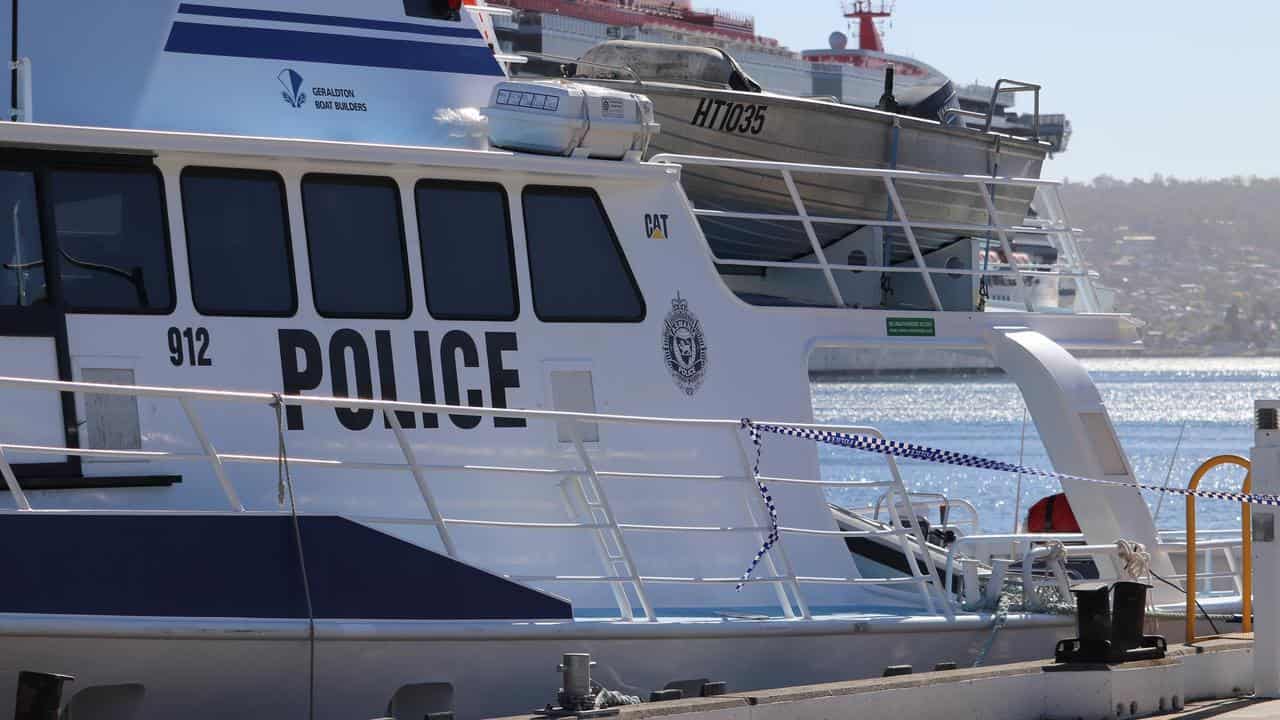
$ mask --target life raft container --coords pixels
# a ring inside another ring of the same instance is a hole
[[[1026,523],[1026,531],[1032,533],[1077,533],[1081,530],[1065,493],[1059,493],[1043,498],[1030,507],[1027,514]]]

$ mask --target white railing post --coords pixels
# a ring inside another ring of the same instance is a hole
[[[397,412],[384,409],[383,414],[391,428],[409,469],[418,487],[431,519],[435,521],[438,533],[448,556],[455,559],[459,557],[445,518],[440,512],[433,494],[421,467],[417,464],[416,455],[411,444],[406,437]]]
[[[33,103],[33,84],[32,61],[30,57],[22,57],[10,63],[13,82],[17,84],[17,106],[11,108],[9,119],[18,122],[34,122]]]
[[[944,310],[927,264],[920,249],[908,216],[898,193],[892,177],[885,176],[883,180],[897,219],[897,226],[903,230],[931,300],[936,310],[940,311]]]
[[[1277,517],[1280,513],[1274,506],[1258,505],[1251,508],[1254,600],[1254,692],[1257,697],[1280,698],[1280,548],[1276,536]],[[1256,424],[1255,443],[1251,451],[1252,492],[1257,494],[1280,495],[1280,421],[1280,400],[1260,401],[1255,402]]]
[[[597,475],[593,464],[582,440],[578,420],[574,419],[565,423],[569,430],[575,448],[599,501],[600,509],[605,516],[606,522],[610,527],[627,571],[647,620],[652,622],[657,620],[655,611],[649,600],[635,560],[626,542],[604,488]]]
[[[784,548],[783,549],[780,535],[770,552],[766,553],[764,559],[769,572],[775,577],[784,576],[790,585],[802,617],[809,620],[811,614],[796,575]],[[735,443],[743,475],[747,509],[753,526],[762,526],[757,514],[756,508],[760,501],[759,493],[755,483],[753,468],[747,449],[743,442],[740,429],[730,429],[729,431]],[[782,582],[778,581],[773,583],[777,597],[786,617],[791,618],[795,615]],[[772,554],[776,550],[783,565],[783,570],[780,574]],[[756,538],[763,544],[767,537],[761,531]]]
[[[900,549],[908,566],[911,577],[915,580],[919,590],[925,601],[927,611],[932,614],[937,612],[929,580],[920,570],[908,536],[908,529],[916,539],[923,555],[928,556],[928,549],[922,539],[923,535],[919,530],[918,523],[914,515],[914,508],[905,494],[900,494],[896,487],[891,487],[887,493],[891,515],[889,519],[889,525],[899,542]],[[894,513],[905,512],[907,527],[903,528],[903,517]],[[949,603],[944,606],[949,608]]]
[[[16,476],[5,455],[3,447],[0,447],[0,474],[14,499],[19,510],[27,511],[32,509],[27,497],[21,487]]]
[[[596,527],[592,531],[596,538],[595,548],[605,575],[617,575],[617,570],[614,564],[618,558],[613,557],[607,539],[607,530],[603,527]],[[571,473],[592,524],[598,526],[605,525],[597,515],[598,504],[589,498],[584,480],[585,474],[581,470]],[[624,586],[624,581],[616,580],[608,583],[623,620],[634,620],[634,611]],[[569,509],[572,515],[575,511],[570,500]],[[562,493],[568,498],[568,491],[562,487]],[[570,474],[566,474],[567,481]]]
[[[223,490],[233,510],[244,513],[245,509],[233,485],[227,476],[221,459],[205,432],[201,423],[191,407],[187,398],[179,397],[179,403],[196,437],[202,448],[204,455],[208,458],[216,478]]]
[[[836,282],[809,215],[802,197],[789,170],[783,169],[781,173],[809,241],[812,249],[821,267],[830,291],[837,307],[846,307],[843,297]]]
[[[1035,307],[1030,287],[1026,283],[1013,254],[1013,248],[1003,227],[1000,222],[989,188],[985,182],[976,182],[988,213],[989,224],[994,227],[1006,257],[1008,265],[1013,272],[1026,309],[1030,312],[1035,312]]]
[[[921,582],[921,592],[924,594],[928,611],[935,614],[936,610],[933,599],[933,591],[938,590],[944,614],[948,620],[954,620],[954,610],[947,597],[950,588],[939,588],[939,579],[936,567],[928,547],[927,540],[919,525],[909,493],[903,481],[895,458],[891,455],[885,455],[893,480],[891,490],[900,495],[903,505],[907,511],[909,527],[914,536],[926,566],[927,578],[923,577],[904,533],[899,535],[908,564],[914,577],[919,578]],[[891,527],[901,530],[898,519],[890,517]]]
[[[1050,220],[1059,230],[1059,249],[1067,249],[1073,259],[1071,270],[1080,273],[1075,282],[1078,292],[1084,295],[1086,312],[1101,312],[1102,308],[1085,263],[1083,255],[1075,241],[1074,229],[1070,223],[1065,206],[1061,199],[1059,185],[1046,188],[1039,188],[1044,194]]]

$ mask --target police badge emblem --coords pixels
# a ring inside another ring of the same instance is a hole
[[[677,386],[690,396],[696,393],[704,379],[707,362],[707,350],[704,335],[698,319],[688,308],[688,302],[678,295],[672,301],[672,308],[665,318],[662,342],[666,365]]]

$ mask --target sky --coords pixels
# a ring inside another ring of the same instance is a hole
[[[989,85],[1001,77],[1043,84],[1041,107],[1045,113],[1066,112],[1074,128],[1069,150],[1047,163],[1044,177],[1086,180],[1104,174],[1119,178],[1149,178],[1156,173],[1185,179],[1242,176],[1280,177],[1280,1],[1232,0],[1190,2],[1183,0],[1078,0],[900,0],[884,39],[887,51],[925,60],[961,85],[978,80]],[[838,0],[694,0],[695,7],[718,7],[754,14],[758,33],[776,38],[793,50],[826,47],[829,32],[845,28]],[[1030,111],[1030,98],[1023,95],[1015,109]]]

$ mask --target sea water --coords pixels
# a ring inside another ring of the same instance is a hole
[[[1140,482],[1185,488],[1195,467],[1211,456],[1227,453],[1247,457],[1253,438],[1252,420],[1254,399],[1280,397],[1280,358],[1130,358],[1085,360]],[[811,389],[817,422],[868,425],[881,430],[889,438],[1052,470],[1052,466],[1014,383],[1002,374],[883,374],[863,380],[815,381]],[[912,492],[930,492],[970,501],[977,510],[979,528],[984,532],[1003,533],[1015,530],[1015,517],[1025,518],[1027,508],[1038,499],[1060,490],[1055,480],[912,461],[899,461],[905,483]],[[824,445],[820,450],[824,480],[875,480],[888,478],[883,456]],[[1197,503],[1198,528],[1239,528],[1240,506],[1231,503],[1201,499]],[[1180,496],[1143,491],[1160,528],[1183,529],[1185,502]],[[1239,491],[1244,473],[1235,468],[1221,468],[1208,474],[1201,488]],[[832,502],[854,507],[874,507],[879,491],[835,489],[828,491]],[[954,509],[953,520],[961,522],[965,513]],[[936,508],[926,515],[933,521],[937,518]]]

